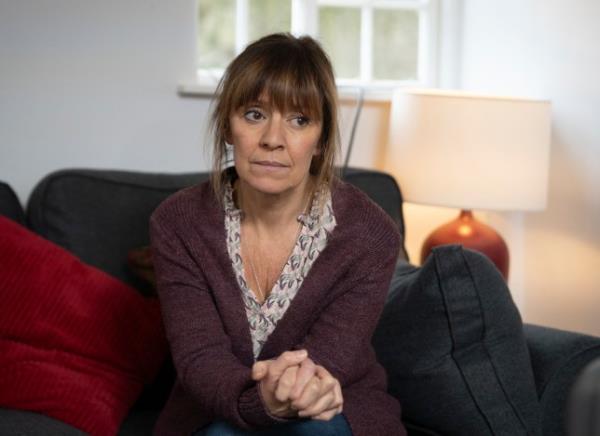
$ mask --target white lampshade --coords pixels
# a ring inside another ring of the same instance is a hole
[[[504,210],[540,210],[546,208],[550,137],[550,105],[549,101],[476,95],[466,93],[435,90],[397,90],[393,96],[388,147],[385,170],[394,175],[402,188],[405,199],[410,202],[467,209]]]

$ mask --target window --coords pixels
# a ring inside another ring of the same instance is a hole
[[[387,86],[415,85],[428,86],[435,85],[438,0],[202,0],[198,0],[198,73],[201,81],[218,80],[229,61],[250,42],[264,35],[275,32],[291,32],[297,35],[308,34],[318,39],[330,56],[340,85]]]

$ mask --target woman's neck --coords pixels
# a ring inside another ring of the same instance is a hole
[[[283,230],[290,225],[297,223],[297,218],[299,214],[306,212],[310,201],[313,183],[312,178],[308,177],[305,182],[296,188],[286,192],[278,194],[269,194],[258,191],[254,189],[239,179],[235,182],[235,190],[237,194],[237,205],[244,213],[244,220],[253,224],[257,230],[272,231]]]

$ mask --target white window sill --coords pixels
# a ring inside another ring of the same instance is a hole
[[[180,84],[177,88],[177,94],[183,97],[202,98],[213,98],[215,94],[216,86],[212,85],[192,84]]]

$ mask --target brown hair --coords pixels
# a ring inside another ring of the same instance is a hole
[[[227,159],[226,141],[229,131],[229,118],[233,111],[258,100],[262,94],[266,94],[274,106],[281,111],[291,109],[300,111],[309,117],[321,120],[322,128],[319,144],[320,153],[311,161],[310,173],[316,176],[315,188],[332,181],[334,174],[334,164],[339,151],[339,132],[337,118],[337,93],[333,71],[330,61],[318,42],[308,36],[298,38],[286,33],[278,33],[266,36],[252,43],[229,64],[217,88],[216,105],[211,118],[211,130],[214,134],[212,184],[220,202],[223,197],[223,190],[226,180],[229,176],[223,169]]]

